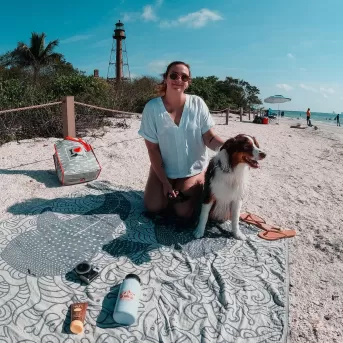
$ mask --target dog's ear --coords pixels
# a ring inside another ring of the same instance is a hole
[[[253,136],[252,138],[254,143],[257,148],[259,148],[259,145],[255,137]]]
[[[236,139],[235,138],[231,138],[225,141],[225,142],[220,149],[221,150],[225,149],[229,154],[233,151],[236,141]]]

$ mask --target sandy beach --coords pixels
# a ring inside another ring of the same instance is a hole
[[[289,342],[295,343],[314,342],[343,342],[343,239],[341,233],[343,218],[343,175],[342,171],[343,157],[343,129],[315,122],[319,129],[309,128],[302,130],[289,128],[299,121],[282,118],[279,125],[259,125],[231,118],[227,127],[224,117],[215,116],[216,132],[225,139],[240,133],[255,135],[268,157],[262,162],[260,169],[251,171],[249,190],[242,210],[258,214],[269,223],[297,231],[297,237],[289,239],[290,262],[290,299]],[[52,156],[55,138],[50,138],[8,143],[0,147],[0,186],[2,198],[0,206],[0,220],[9,219],[16,214],[15,205],[19,203],[32,203],[45,199],[61,198],[83,187],[80,185],[61,187],[55,174]],[[109,128],[103,137],[87,137],[87,141],[92,144],[103,169],[98,179],[115,184],[129,186],[138,190],[144,189],[149,167],[149,160],[143,139],[137,133],[140,123],[139,119],[128,119],[129,129]]]

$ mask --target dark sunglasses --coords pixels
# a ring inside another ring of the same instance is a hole
[[[188,74],[183,74],[181,75],[176,72],[172,72],[171,74],[170,72],[169,78],[172,80],[176,80],[180,77],[183,82],[188,82],[190,80],[190,76],[186,75]]]

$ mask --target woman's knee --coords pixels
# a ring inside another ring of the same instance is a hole
[[[195,212],[195,209],[192,203],[188,204],[186,203],[182,204],[183,203],[174,206],[175,214],[179,217],[186,219],[190,219],[194,216]]]
[[[167,206],[167,202],[162,199],[152,199],[148,196],[144,196],[144,204],[145,210],[149,212],[156,213],[163,211],[166,207]]]

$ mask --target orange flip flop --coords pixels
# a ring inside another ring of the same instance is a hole
[[[261,238],[267,240],[275,240],[283,238],[290,238],[295,236],[296,234],[295,230],[286,230],[282,229],[279,227],[271,225],[266,223],[264,219],[254,214],[253,214],[247,212],[240,214],[240,219],[245,222],[251,224],[252,224],[265,231],[263,232],[259,232],[258,235]]]
[[[277,230],[281,230],[281,228],[279,227],[273,226],[269,224],[266,223],[264,219],[256,215],[251,213],[245,212],[240,215],[240,219],[245,222],[251,224],[252,224],[266,231]]]
[[[258,216],[254,214],[247,212],[245,212],[240,214],[240,219],[245,222],[251,224],[258,226],[258,225],[263,223],[264,224],[266,223],[265,220]]]
[[[295,236],[296,234],[295,230],[271,230],[269,231],[263,231],[258,233],[258,236],[263,239],[272,241],[284,238],[290,238]]]

